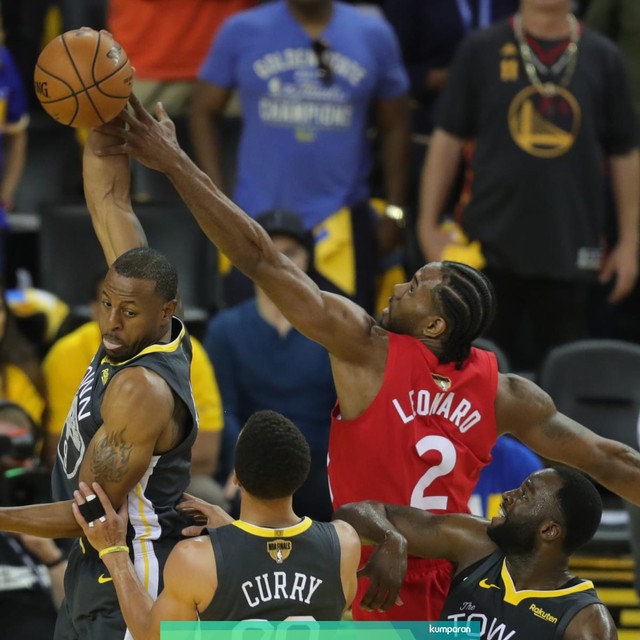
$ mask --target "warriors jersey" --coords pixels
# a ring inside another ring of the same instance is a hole
[[[319,620],[340,620],[345,606],[345,600],[340,573],[340,543],[334,526],[328,523],[317,522],[305,517],[300,524],[280,530],[260,527],[241,521],[215,529],[208,529],[214,551],[217,570],[218,586],[212,602],[200,615],[201,620],[241,620],[256,619],[277,621],[295,617]]]
[[[562,638],[568,625],[579,611],[592,604],[602,604],[591,581],[572,578],[562,588],[551,590],[516,590],[506,565],[505,557],[499,550],[460,573],[453,581],[440,620],[463,622],[479,621],[481,625],[481,638],[498,638],[502,640],[538,640],[542,638]]]
[[[142,367],[152,370],[163,378],[178,398],[186,405],[192,417],[192,426],[181,443],[166,453],[152,456],[147,470],[128,497],[129,515],[128,539],[160,540],[166,537],[178,538],[184,523],[174,507],[189,483],[190,473],[191,448],[197,434],[197,414],[194,406],[190,382],[191,346],[183,324],[174,317],[172,328],[172,338],[169,343],[151,345],[129,360],[119,363],[110,362],[102,345],[88,368],[72,402],[59,443],[52,481],[55,500],[73,499],[73,491],[77,488],[79,471],[90,441],[102,424],[101,408],[106,390],[112,378],[125,368]],[[143,430],[144,424],[135,426]]]
[[[388,353],[383,385],[374,400],[361,416],[352,420],[341,419],[339,404],[333,411],[329,450],[329,479],[335,509],[346,503],[372,499],[395,504],[408,505],[433,512],[468,512],[468,501],[478,480],[480,471],[491,459],[490,453],[497,436],[494,405],[499,377],[494,353],[473,348],[460,371],[452,364],[440,364],[436,356],[417,339],[410,336],[388,333]],[[411,588],[414,596],[407,592],[401,593],[405,606],[391,608],[387,614],[372,613],[375,618],[422,619],[438,619],[439,607],[447,592],[451,564],[442,561],[409,559],[408,577],[415,571],[423,577],[416,577]],[[426,577],[434,568],[444,572],[436,584],[426,585]],[[370,618],[356,606],[354,610],[357,619]],[[361,580],[356,603],[362,594],[364,584]]]

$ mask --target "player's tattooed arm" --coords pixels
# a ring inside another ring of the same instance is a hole
[[[109,482],[120,482],[125,475],[127,469],[130,461],[133,445],[125,440],[127,426],[122,429],[111,433],[106,433],[95,445],[90,467],[95,480],[101,484]]]
[[[117,509],[128,494],[146,473],[152,458],[158,451],[160,444],[166,442],[167,450],[173,441],[175,400],[167,383],[155,373],[143,367],[131,367],[120,371],[109,383],[101,408],[102,425],[97,431],[89,444],[80,472],[80,479],[88,484],[94,481],[99,482]]]

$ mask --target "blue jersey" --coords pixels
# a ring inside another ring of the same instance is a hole
[[[243,110],[244,123],[238,156],[237,182],[233,200],[252,216],[273,208],[285,208],[300,213],[309,229],[343,207],[350,206],[367,198],[371,156],[366,133],[370,108],[375,101],[395,98],[408,91],[408,79],[402,63],[398,43],[389,25],[379,17],[364,14],[361,10],[335,2],[331,19],[318,39],[314,41],[291,15],[285,1],[278,1],[234,15],[223,25],[199,73],[200,80],[225,88],[238,90]],[[331,70],[323,75],[323,64]]]

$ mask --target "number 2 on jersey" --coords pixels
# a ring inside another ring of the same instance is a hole
[[[427,451],[438,451],[442,457],[440,464],[430,467],[422,476],[414,488],[411,497],[410,506],[425,510],[447,510],[448,496],[426,496],[425,492],[428,488],[437,478],[448,474],[454,469],[457,456],[454,445],[447,438],[437,435],[430,435],[422,438],[415,445],[419,456],[423,456]]]

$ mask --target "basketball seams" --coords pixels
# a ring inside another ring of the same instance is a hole
[[[111,94],[103,90],[100,85],[104,82],[112,78],[119,72],[123,70],[129,62],[128,56],[126,57],[123,63],[116,69],[110,73],[100,80],[96,81],[95,88],[101,92],[105,96],[116,99],[127,99],[128,101],[129,95],[124,96],[124,95]]]
[[[74,91],[72,85],[67,81],[41,66],[40,64],[36,64],[36,69],[38,69],[43,73],[58,81],[66,86],[69,90],[69,95],[53,100],[44,100],[40,99],[40,102],[50,104],[48,103],[54,102],[76,96],[77,92]]]
[[[68,123],[61,119],[55,118],[61,123],[69,125],[74,121],[78,114],[80,109],[79,100],[76,92],[73,91],[73,87],[65,80],[47,70],[37,63],[36,68],[50,77],[55,79],[68,87],[70,94],[62,98],[49,101],[40,100],[40,103],[50,105],[66,100],[73,99],[74,103],[74,109],[73,114]]]
[[[86,86],[84,82],[68,45],[65,38],[65,33],[58,37],[60,37],[70,62],[82,87],[86,90]]]
[[[96,43],[95,49],[91,65],[91,76],[95,87],[98,82],[97,78],[96,80],[95,70],[98,57],[102,40],[102,33],[98,31],[98,37]]]
[[[100,112],[96,106],[88,92],[87,88],[78,69],[76,62],[71,53],[64,36],[62,33],[61,38],[68,56],[79,80],[83,88],[81,92],[75,92],[74,95],[84,92],[94,110],[100,119],[101,123],[105,122]],[[78,114],[78,108],[73,117],[68,124],[72,125]],[[99,43],[101,36],[100,32],[98,35],[98,43]],[[79,99],[77,99],[77,107],[79,104]]]

